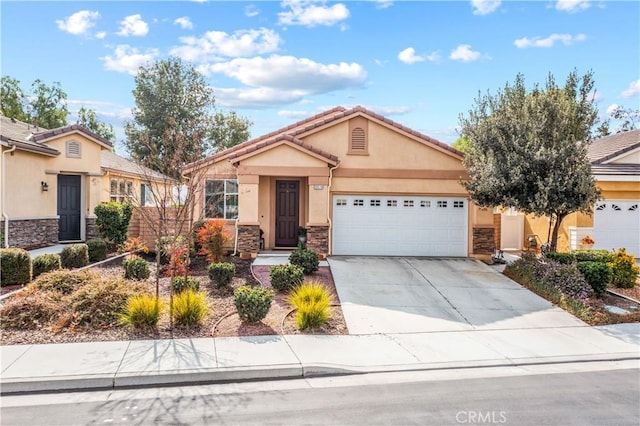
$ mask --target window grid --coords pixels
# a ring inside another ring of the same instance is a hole
[[[378,199],[374,199],[370,200],[370,206],[375,207],[379,207],[381,204],[380,200]]]
[[[397,205],[397,200],[387,200],[387,207],[396,207]]]
[[[454,201],[453,206],[455,208],[463,208],[464,206],[464,202],[462,201]]]
[[[354,199],[353,201],[353,205],[356,206],[364,206],[364,200],[360,199]]]
[[[346,206],[347,204],[347,200],[345,199],[337,199],[336,201],[336,205],[339,206]]]
[[[429,200],[422,200],[420,204],[420,207],[425,208],[430,208],[431,206],[431,201]]]
[[[447,201],[439,200],[437,203],[437,207],[440,208],[447,208],[447,204],[448,205]]]
[[[237,219],[238,215],[238,184],[236,179],[220,179],[218,180],[207,180],[205,187],[205,217],[212,218]]]
[[[414,201],[412,200],[404,200],[403,205],[405,207],[414,207]]]

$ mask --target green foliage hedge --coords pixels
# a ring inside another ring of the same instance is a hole
[[[587,282],[592,288],[595,294],[599,296],[605,292],[612,275],[612,270],[606,263],[593,261],[583,261],[577,263],[577,267],[584,277]]]
[[[612,261],[614,253],[607,250],[577,250],[572,252],[574,257],[577,262],[591,261],[596,262],[602,262],[607,263]]]
[[[274,292],[259,286],[243,286],[237,288],[234,292],[234,301],[239,317],[243,322],[254,323],[260,321],[265,318],[271,306],[274,296]]]
[[[89,264],[89,259],[88,248],[87,244],[72,244],[65,246],[60,254],[61,260],[61,264],[63,268],[78,268],[86,266]]]
[[[129,279],[142,280],[149,278],[150,274],[150,269],[148,263],[144,259],[140,257],[135,255],[131,255],[123,260],[123,266],[125,270],[125,279]]]
[[[29,254],[26,250],[18,248],[4,248],[0,250],[0,285],[5,286],[21,284],[26,284],[31,281],[32,265],[31,258]]]
[[[289,262],[294,265],[302,267],[304,275],[310,275],[317,271],[319,267],[319,262],[318,258],[317,253],[311,250],[303,248],[300,246],[294,251],[293,251],[289,257]]]
[[[634,288],[640,268],[636,266],[635,259],[633,255],[626,253],[626,251],[623,247],[613,254],[613,258],[608,264],[612,270],[612,276],[611,283],[619,288]]]
[[[99,262],[106,259],[107,255],[107,246],[105,241],[100,239],[93,239],[87,241],[89,259],[90,263]]]
[[[236,269],[234,264],[229,262],[223,262],[221,263],[211,263],[208,267],[208,275],[211,281],[215,283],[219,287],[221,287],[229,284],[234,276]]]
[[[271,267],[270,276],[270,283],[275,290],[283,292],[291,289],[301,284],[304,278],[304,272],[302,267],[291,264],[286,264],[284,265],[276,265]]]
[[[128,228],[134,207],[130,203],[108,202],[99,204],[93,209],[96,216],[96,226],[101,237],[117,245],[124,243],[127,238]]]
[[[33,268],[33,279],[38,278],[41,274],[52,271],[61,269],[61,258],[59,254],[43,254],[34,258],[32,264]]]
[[[576,262],[576,258],[573,253],[552,252],[548,252],[544,254],[544,257],[562,264],[569,264],[574,263]]]
[[[190,276],[180,276],[175,276],[172,281],[173,289],[174,293],[178,294],[184,291],[189,290],[198,291],[200,287],[199,281],[195,278]]]

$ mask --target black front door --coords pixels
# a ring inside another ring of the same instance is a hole
[[[57,203],[58,207],[59,223],[59,241],[65,241],[80,240],[81,206],[81,176],[67,175],[58,175],[58,199]]]
[[[299,214],[299,181],[276,181],[276,232],[275,245],[279,247],[293,247],[297,246],[298,242]]]

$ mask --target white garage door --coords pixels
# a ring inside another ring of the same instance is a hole
[[[390,195],[365,196],[357,195],[334,195],[333,200],[333,230],[332,234],[333,254],[338,255],[444,256],[467,257],[467,244],[468,202],[465,198],[400,196]]]
[[[593,238],[595,241],[594,248],[606,249],[609,250],[621,248],[626,248],[627,252],[634,255],[636,257],[640,257],[640,200],[607,200],[597,204],[594,215],[594,234]]]

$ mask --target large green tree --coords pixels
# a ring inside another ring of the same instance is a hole
[[[468,138],[464,135],[462,135],[455,141],[451,144],[452,147],[462,152],[466,152],[470,150],[470,146]]]
[[[521,211],[551,218],[550,249],[556,250],[558,230],[563,219],[569,214],[577,211],[590,212],[599,195],[586,154],[588,145],[592,139],[591,130],[597,118],[597,112],[593,98],[594,79],[591,72],[581,76],[575,70],[568,75],[564,85],[559,87],[550,73],[543,87],[537,84],[530,90],[526,89],[524,76],[519,74],[513,84],[508,84],[495,94],[480,94],[468,114],[459,116],[462,133],[469,139],[470,147],[464,161],[471,179],[464,184],[473,200],[481,206],[497,206],[514,207]]]
[[[215,100],[212,89],[206,83],[204,78],[193,66],[176,57],[171,57],[140,68],[135,78],[135,89],[133,90],[136,106],[133,111],[133,119],[125,124],[126,147],[133,159],[150,168],[175,178],[179,178],[180,166],[204,157],[208,153],[228,145],[242,142],[248,138],[248,121],[236,118],[235,113],[227,117],[215,111]],[[186,143],[181,143],[180,151],[172,140],[177,136]]]
[[[85,108],[83,105],[78,112],[78,116],[77,123],[96,134],[103,137],[108,140],[112,141],[115,140],[115,133],[112,125],[101,121],[97,117],[95,110]]]
[[[20,86],[20,82],[18,80],[8,76],[2,76],[0,84],[0,108],[4,116],[10,118],[14,118],[21,121],[27,121],[28,119],[25,109],[27,103],[25,94]]]
[[[62,89],[59,82],[54,82],[50,87],[38,78],[33,82],[29,94],[20,87],[20,81],[8,76],[3,76],[1,84],[1,96],[0,100],[2,112],[6,117],[28,122],[44,128],[51,129],[67,125],[68,110],[66,105],[67,95]]]

